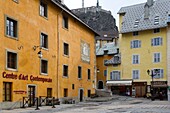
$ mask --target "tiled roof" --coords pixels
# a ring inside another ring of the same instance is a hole
[[[110,43],[108,43],[104,44],[100,49],[98,44],[98,46],[96,46],[96,54],[97,56],[102,55],[104,55],[104,51],[107,51],[107,55],[116,54],[117,52],[118,47],[117,45],[116,47],[114,42]]]
[[[165,27],[169,24],[167,24],[168,20],[168,16],[170,12],[170,0],[156,0],[150,8],[149,6],[149,14],[150,14],[148,19],[144,18],[144,15],[146,3],[139,4],[125,7],[123,7],[119,10],[118,14],[126,13],[124,15],[121,28],[120,33],[125,33],[137,31],[152,29]],[[159,23],[157,24],[154,23],[154,20],[157,15],[159,19]],[[139,22],[137,27],[134,27],[135,21],[138,20]]]

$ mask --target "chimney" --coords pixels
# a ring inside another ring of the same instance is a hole
[[[147,0],[147,4],[149,7],[153,5],[153,0]]]
[[[61,0],[61,4],[64,4],[64,0]]]
[[[149,18],[150,14],[150,8],[153,4],[153,0],[147,0],[147,1],[144,8],[144,18],[147,19]]]
[[[82,0],[82,8],[84,8],[84,0]]]

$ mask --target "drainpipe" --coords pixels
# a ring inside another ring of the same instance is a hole
[[[60,53],[59,55],[59,50],[60,44],[59,46],[60,42],[59,44],[60,40],[60,37],[59,26],[60,28],[59,24],[60,26],[59,21],[59,16],[62,14],[63,10],[58,14],[57,15],[57,42],[58,40],[57,47],[57,57],[58,55],[57,60],[57,98],[59,98],[59,71],[58,73],[59,69],[59,57]]]

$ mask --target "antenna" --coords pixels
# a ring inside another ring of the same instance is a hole
[[[97,7],[99,7],[99,0],[97,0]]]
[[[82,0],[82,8],[84,8],[84,0]]]

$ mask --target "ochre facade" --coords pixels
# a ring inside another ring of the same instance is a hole
[[[83,24],[78,20],[60,8],[50,0],[43,1],[47,4],[47,17],[40,16],[40,0],[19,0],[19,2],[14,2],[14,0],[3,1],[1,0],[0,3],[1,6],[0,11],[0,52],[1,50],[0,59],[0,102],[4,102],[4,90],[3,86],[5,82],[12,84],[11,91],[11,101],[13,102],[22,100],[23,97],[27,97],[30,90],[30,86],[34,87],[35,93],[35,97],[43,96],[47,96],[47,88],[52,89],[52,96],[56,98],[64,98],[64,88],[68,88],[68,93],[67,97],[79,97],[79,93],[80,89],[83,89],[83,98],[87,96],[87,90],[91,90],[91,93],[94,93],[94,89],[95,63],[95,40],[94,38],[96,33]],[[14,19],[17,23],[17,38],[6,35],[6,18]],[[7,67],[7,52],[13,52],[17,54],[17,70],[12,70]],[[82,61],[81,56],[81,41],[86,42],[89,46],[89,51],[90,61],[86,62]],[[40,48],[40,34],[42,33],[48,35],[48,49]],[[40,72],[42,59],[48,61],[47,74],[43,74]],[[62,28],[63,18],[63,14],[68,17],[68,29]],[[69,55],[67,56],[64,55],[63,43],[67,43],[69,46]],[[68,65],[68,77],[63,77],[63,65]],[[82,70],[82,79],[78,79],[78,66],[81,66]],[[42,58],[39,58],[37,53],[41,50],[42,54],[43,54]],[[90,69],[90,79],[87,79],[87,70]],[[72,89],[72,84],[74,84],[74,89]]]

